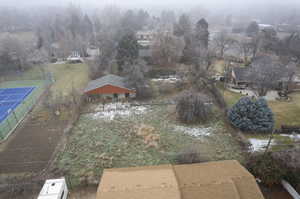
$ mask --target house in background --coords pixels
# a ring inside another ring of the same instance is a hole
[[[185,165],[166,165],[143,167],[111,169],[105,169],[97,193],[97,199],[114,199],[118,198],[127,199],[201,199],[262,199],[264,198],[258,186],[254,177],[236,161],[222,161],[218,162],[214,162]]]
[[[112,99],[119,99],[130,98],[135,97],[136,91],[132,88],[128,88],[127,84],[126,86],[125,78],[123,77],[118,76],[110,74],[102,77],[98,79],[92,81],[88,83],[88,85],[84,91],[84,92],[87,96],[92,98],[95,97],[101,97],[107,99],[107,98]]]
[[[154,37],[154,32],[149,30],[145,31],[144,29],[143,31],[139,31],[136,33],[136,37],[139,45],[143,47],[150,47],[152,44]]]
[[[240,89],[244,89],[250,86],[253,82],[253,81],[249,75],[251,72],[252,67],[235,67],[233,68],[232,68],[230,80],[232,89],[233,88]],[[279,90],[287,90],[292,92],[295,91],[300,91],[300,74],[297,70],[296,72],[291,78],[288,72],[287,72],[283,74],[281,78],[277,80],[278,84],[276,88],[274,89]]]
[[[83,63],[83,59],[81,57],[79,52],[77,51],[72,51],[70,56],[67,58],[67,62],[70,63],[74,64],[77,63]]]
[[[248,67],[234,67],[233,69],[232,67],[230,82],[234,85],[231,87],[239,89],[244,89],[251,85],[252,82],[250,78],[249,77],[250,69],[252,68]]]
[[[276,29],[273,25],[269,24],[265,24],[259,23],[258,25],[260,30],[270,29],[274,29],[275,30]]]
[[[152,62],[152,47],[155,34],[154,31],[146,30],[141,30],[143,31],[138,31],[136,34],[137,41],[139,45],[139,57],[143,59],[149,64],[153,63]]]
[[[92,45],[88,47],[86,52],[88,56],[92,58],[97,58],[95,57],[100,56],[100,49],[97,47]]]

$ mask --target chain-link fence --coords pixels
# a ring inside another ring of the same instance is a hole
[[[18,125],[25,117],[27,114],[33,107],[37,102],[39,98],[45,89],[51,82],[52,81],[46,80],[29,80],[25,81],[21,81],[24,82],[25,85],[29,85],[36,86],[36,87],[31,94],[26,97],[22,103],[17,106],[8,116],[7,118],[0,123],[0,142],[6,139],[9,135]],[[6,85],[18,85],[21,83],[19,82],[7,82]]]

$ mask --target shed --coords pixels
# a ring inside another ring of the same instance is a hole
[[[110,74],[89,82],[87,87],[86,87],[84,91],[87,95],[91,96],[96,95],[107,97],[120,98],[124,98],[133,97],[136,93],[135,89],[131,88],[129,88],[126,84],[125,78],[115,75]]]
[[[262,199],[264,198],[253,176],[236,161],[232,160],[224,161],[185,165],[164,165],[144,167],[109,169],[104,170],[101,182],[98,188],[97,199],[113,199],[117,198],[128,199],[198,199],[202,198],[209,199]]]

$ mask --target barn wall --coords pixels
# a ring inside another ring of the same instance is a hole
[[[86,93],[89,94],[115,94],[113,93],[120,94],[131,93],[135,93],[134,91],[127,89],[114,86],[110,85],[106,85],[106,86],[101,87],[88,92]]]

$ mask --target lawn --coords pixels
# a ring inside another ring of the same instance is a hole
[[[275,128],[281,128],[281,125],[296,125],[300,126],[300,92],[290,94],[291,100],[290,102],[274,101],[269,101],[268,103],[274,114],[275,118]],[[229,106],[230,107],[236,103],[242,96],[241,94],[236,93],[226,90],[225,92],[222,90],[220,91],[224,93],[225,102],[226,101]]]
[[[0,76],[0,82],[11,81],[15,81],[32,80],[41,80],[45,79],[45,78],[40,66],[33,66],[21,72],[20,71],[16,71],[6,72],[4,75]]]
[[[133,166],[152,165],[172,163],[176,163],[178,154],[182,153],[191,147],[196,148],[200,155],[212,160],[235,159],[242,161],[243,157],[240,147],[230,133],[224,130],[222,122],[218,121],[217,119],[206,125],[185,126],[174,119],[174,106],[147,106],[142,114],[133,114],[129,116],[117,117],[112,120],[105,119],[106,115],[88,114],[81,116],[79,121],[74,128],[67,144],[65,151],[61,152],[57,163],[58,167],[66,172],[72,186],[80,185],[88,181],[88,183],[98,182],[104,168],[129,167]],[[154,128],[155,134],[159,136],[159,141],[153,146],[146,144],[147,138],[139,135],[136,130],[142,124]],[[185,133],[188,132],[202,132],[202,135],[192,135]],[[209,135],[205,134],[209,131]]]
[[[237,103],[242,96],[241,94],[232,92],[232,91],[227,90],[223,91],[225,90],[221,91],[222,92],[226,102],[227,102],[228,106],[231,107],[236,103]]]
[[[275,115],[276,125],[275,123],[276,128],[280,128],[282,124],[283,125],[295,125],[300,126],[300,92],[298,92],[290,95],[290,96],[292,100],[289,102],[283,102],[275,101],[269,102],[269,104],[273,111]]]
[[[215,74],[223,75],[224,73],[225,68],[225,64],[224,60],[217,60],[214,64],[214,66],[213,70],[217,73]]]
[[[227,89],[224,89],[224,83],[220,82],[217,85],[228,106],[228,107],[232,107],[243,95],[242,95],[238,93],[233,92]]]
[[[43,87],[41,86],[45,85],[45,81],[43,80],[20,80],[18,81],[9,81],[1,82],[0,84],[0,88],[10,88],[25,87],[29,87],[33,86],[38,87]]]
[[[85,64],[51,64],[48,66],[48,70],[52,73],[55,80],[55,82],[51,88],[52,93],[56,96],[61,95],[65,96],[63,97],[69,96],[72,91],[73,88],[78,90],[81,91],[84,89],[87,84],[89,79],[88,74],[88,66]]]

